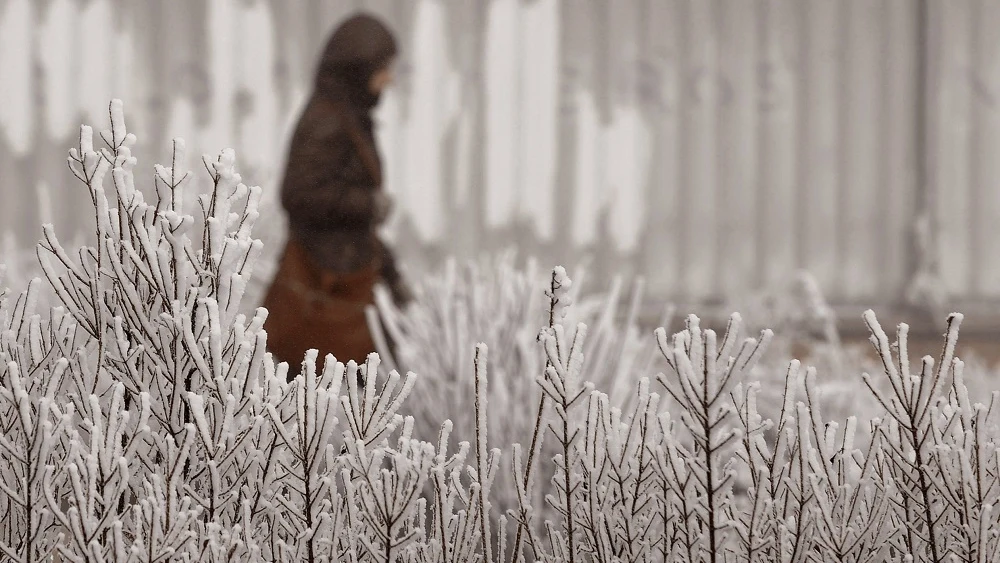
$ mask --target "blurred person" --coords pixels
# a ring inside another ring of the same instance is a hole
[[[376,233],[387,217],[393,202],[382,188],[383,174],[375,139],[372,112],[392,78],[392,65],[397,54],[396,41],[387,26],[372,16],[362,13],[345,20],[332,34],[322,54],[313,90],[291,139],[280,199],[288,218],[288,239],[263,304],[270,312],[264,326],[268,336],[268,349],[278,361],[289,362],[289,379],[296,374],[307,349],[318,348],[320,364],[329,352],[345,365],[350,359],[362,364],[375,347],[365,317],[365,307],[374,302],[374,286],[381,281],[388,286],[397,305],[403,307],[413,299],[411,290],[397,269],[393,254]]]

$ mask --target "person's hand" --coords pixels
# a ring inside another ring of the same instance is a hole
[[[397,308],[404,309],[415,300],[415,296],[409,285],[401,279],[389,284],[390,293]]]
[[[393,201],[391,196],[387,193],[381,190],[378,190],[375,195],[375,205],[374,216],[376,224],[381,224],[386,220],[393,207]]]

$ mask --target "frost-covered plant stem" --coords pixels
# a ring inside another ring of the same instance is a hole
[[[327,356],[322,374],[316,371],[317,350],[310,350],[302,364],[302,370],[296,378],[286,403],[280,406],[282,413],[275,406],[268,405],[268,413],[284,448],[290,453],[293,461],[287,468],[289,477],[285,482],[290,493],[294,492],[304,508],[302,514],[296,514],[299,521],[290,535],[301,540],[295,555],[311,563],[317,560],[319,553],[318,541],[330,532],[325,528],[338,516],[339,503],[329,501],[333,483],[324,466],[333,454],[331,440],[338,422],[336,410],[345,369],[342,363],[334,362],[332,356]],[[283,417],[294,413],[293,424],[286,424]]]
[[[947,507],[941,507],[938,514],[934,513],[937,486],[931,480],[931,474],[938,470],[932,465],[933,457],[928,453],[933,437],[934,417],[938,414],[934,406],[939,390],[952,366],[959,328],[963,319],[961,313],[948,316],[948,328],[939,363],[935,371],[933,358],[928,356],[923,359],[920,375],[911,375],[907,347],[908,326],[901,324],[898,332],[899,364],[898,368],[892,357],[892,348],[886,334],[876,319],[873,311],[867,310],[863,318],[872,334],[870,341],[881,359],[884,371],[892,387],[893,396],[887,396],[876,387],[870,375],[862,375],[866,384],[898,426],[898,433],[882,431],[896,450],[891,458],[904,480],[903,494],[908,495],[909,484],[917,487],[915,499],[919,504],[920,524],[925,537],[921,538],[932,561],[941,561],[942,555],[940,517]],[[911,555],[916,558],[920,554],[913,545]]]
[[[547,502],[558,511],[563,519],[563,530],[565,538],[553,537],[554,530],[549,526],[550,541],[558,549],[557,553],[564,552],[570,563],[574,563],[578,557],[577,529],[575,519],[577,508],[578,489],[580,482],[575,471],[577,447],[576,442],[582,432],[572,424],[570,412],[594,389],[591,381],[578,385],[583,360],[582,351],[587,332],[587,325],[580,323],[568,348],[562,324],[556,324],[551,332],[543,333],[542,340],[551,365],[546,369],[545,376],[538,378],[538,383],[553,402],[560,428],[550,425],[562,451],[555,460],[558,471],[553,480],[557,494],[546,496]],[[562,482],[556,480],[561,476]]]
[[[475,403],[476,419],[476,449],[477,477],[481,483],[478,489],[478,501],[481,541],[484,559],[486,563],[493,563],[492,535],[490,531],[490,505],[487,500],[489,489],[489,476],[486,457],[487,435],[487,403],[486,399],[487,379],[487,359],[488,349],[485,344],[479,343],[476,348],[475,357],[475,385],[476,399]],[[499,458],[499,450],[494,453],[494,460]]]
[[[998,445],[994,435],[996,407],[1000,400],[1000,392],[994,391],[986,404],[979,402],[973,404],[964,380],[965,363],[957,358],[953,362],[953,383],[949,399],[950,413],[946,414],[946,421],[958,421],[951,434],[957,443],[950,447],[943,433],[935,432],[934,440],[937,447],[932,451],[936,462],[943,470],[949,471],[960,478],[943,480],[941,484],[954,512],[958,512],[958,520],[961,525],[954,538],[963,549],[959,550],[959,558],[968,561],[995,560],[999,555],[1000,543],[992,528],[996,525],[995,504],[991,501],[994,488],[1000,484],[1000,478],[989,468],[997,466]]]
[[[523,487],[527,495],[526,502],[530,502],[532,491],[533,462],[541,447],[544,436],[543,427],[544,414],[547,397],[545,393],[540,391],[534,426],[532,430],[532,436],[528,451],[528,456],[524,467],[523,480]],[[568,303],[569,278],[565,274],[565,270],[561,268],[556,268],[551,275],[549,289],[545,292],[549,299],[548,330],[553,330],[560,312]],[[520,555],[522,536],[526,526],[530,527],[531,523],[526,512],[521,510],[512,552],[515,563]],[[551,366],[551,360],[546,356],[545,369],[546,373]],[[515,465],[520,462],[516,459]]]
[[[658,376],[659,381],[682,410],[681,415],[693,443],[693,451],[689,451],[681,444],[676,445],[692,467],[690,471],[696,476],[692,484],[698,492],[699,506],[708,537],[707,544],[703,546],[711,563],[716,563],[725,550],[722,534],[726,529],[724,514],[729,508],[729,494],[735,475],[733,460],[722,465],[722,453],[742,437],[740,431],[734,428],[726,428],[735,413],[732,403],[726,401],[730,394],[730,387],[756,364],[773,334],[768,330],[762,332],[760,340],[746,339],[735,356],[731,355],[735,348],[741,321],[739,315],[732,315],[721,348],[717,348],[715,332],[710,330],[701,331],[697,317],[689,317],[687,331],[675,336],[672,348],[668,343],[665,330],[661,328],[656,331],[658,345],[678,381],[676,385],[667,380],[663,373]],[[685,518],[685,525],[691,525],[691,519]]]
[[[102,408],[98,395],[90,395],[86,404],[79,409],[84,433],[72,428],[68,430],[70,448],[67,466],[69,495],[64,501],[70,507],[64,512],[52,491],[56,490],[52,481],[54,469],[47,472],[46,500],[50,510],[70,535],[76,547],[72,550],[60,546],[61,555],[71,560],[88,560],[101,554],[105,557],[114,557],[125,548],[118,529],[121,509],[129,496],[132,476],[141,470],[141,462],[136,452],[146,445],[150,404],[148,393],[142,393],[134,410],[125,410],[125,387],[120,382],[112,386],[110,403]]]
[[[7,364],[4,385],[0,392],[6,404],[4,408],[15,417],[14,424],[0,435],[0,447],[14,475],[5,475],[0,487],[14,506],[14,512],[3,516],[8,529],[19,529],[16,537],[8,537],[7,542],[0,542],[0,550],[13,561],[31,563],[45,560],[58,544],[59,539],[51,537],[53,516],[45,507],[45,493],[49,488],[51,474],[56,471],[58,444],[70,420],[72,408],[65,413],[58,407],[56,393],[69,363],[61,358],[54,366],[36,366],[41,369],[51,370],[44,389],[30,388],[44,383],[27,374],[27,378],[21,374],[18,364],[12,361]]]

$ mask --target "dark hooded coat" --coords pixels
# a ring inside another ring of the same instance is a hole
[[[281,192],[281,204],[288,216],[289,236],[275,277],[263,303],[270,312],[265,325],[268,335],[268,348],[279,361],[287,361],[293,375],[307,350],[316,347],[321,361],[328,352],[344,363],[352,359],[360,364],[375,347],[365,319],[365,307],[374,302],[373,287],[381,279],[388,284],[399,304],[409,299],[408,292],[395,265],[393,255],[375,232],[388,210],[388,199],[382,189],[382,169],[375,141],[371,113],[379,98],[368,89],[371,76],[396,56],[396,43],[389,29],[375,18],[364,14],[352,17],[341,24],[328,41],[321,58],[312,94],[292,136]]]

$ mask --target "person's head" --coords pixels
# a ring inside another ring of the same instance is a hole
[[[369,109],[377,104],[381,92],[392,81],[392,64],[397,54],[397,45],[392,33],[385,24],[370,14],[360,13],[342,22],[329,39],[322,55],[316,79],[316,88],[319,93],[339,98],[345,98],[349,102],[364,109]]]

